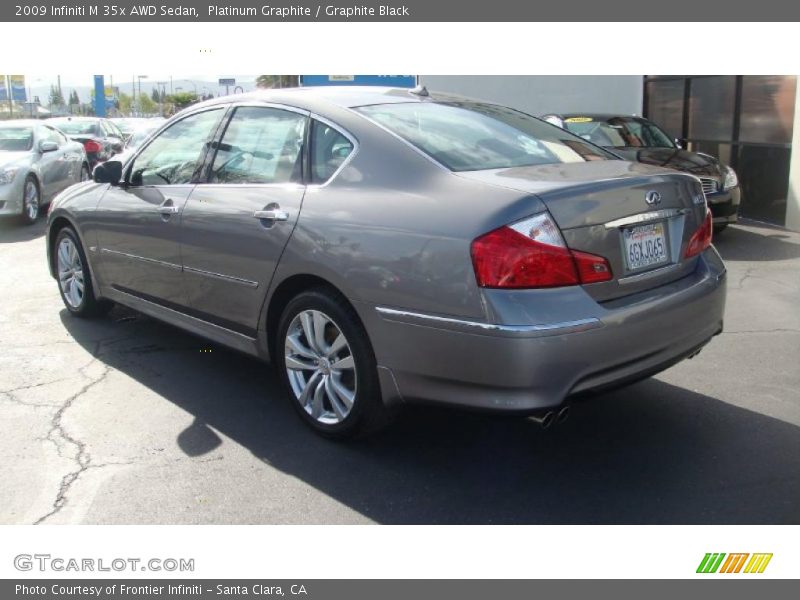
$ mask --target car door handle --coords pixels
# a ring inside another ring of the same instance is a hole
[[[169,205],[166,206],[162,205],[157,208],[158,212],[165,215],[177,214],[179,211],[179,206]]]
[[[272,209],[268,210],[262,210],[253,212],[253,217],[262,220],[283,221],[287,221],[289,217],[288,213],[279,209]]]

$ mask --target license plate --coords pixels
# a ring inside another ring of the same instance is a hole
[[[626,263],[629,270],[638,270],[669,262],[666,235],[663,221],[623,229],[623,237]]]

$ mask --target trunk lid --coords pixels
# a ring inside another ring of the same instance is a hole
[[[657,167],[624,161],[610,160],[578,163],[570,163],[458,173],[459,176],[536,195],[543,202],[561,230],[567,245],[572,249],[602,256],[608,260],[614,276],[611,281],[584,285],[587,292],[598,301],[607,301],[665,284],[687,275],[694,270],[696,258],[685,260],[683,255],[690,238],[702,223],[705,213],[705,199],[699,181],[693,176]]]

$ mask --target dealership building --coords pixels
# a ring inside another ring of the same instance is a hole
[[[744,217],[800,230],[800,153],[793,157],[791,150],[794,143],[800,145],[800,111],[796,76],[447,76],[419,76],[419,82],[432,90],[450,92],[502,103],[532,114],[589,112],[646,116],[662,126],[670,136],[681,140],[688,149],[715,155],[735,169],[741,182],[743,196],[741,212]]]

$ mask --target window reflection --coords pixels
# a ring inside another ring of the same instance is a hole
[[[733,133],[733,116],[735,101],[735,90],[736,84],[734,76],[693,77],[691,81],[689,108],[689,125],[688,136],[695,139],[731,141]]]
[[[793,119],[795,100],[796,76],[744,76],[742,86],[742,93],[740,131],[740,140],[749,142],[787,144],[792,142]]]
[[[676,80],[651,81],[647,83],[648,89],[647,97],[648,101],[646,109],[648,117],[663,128],[673,139],[683,137],[683,108],[685,79]]]

